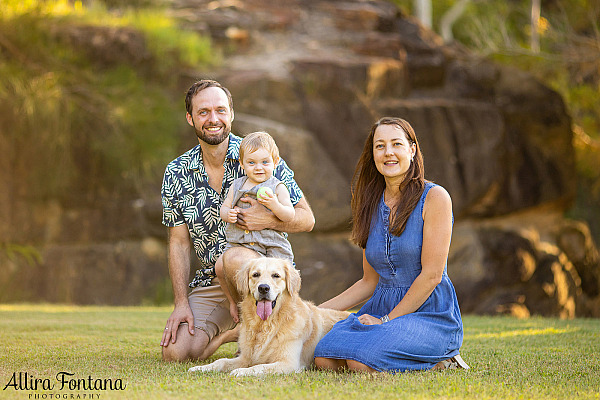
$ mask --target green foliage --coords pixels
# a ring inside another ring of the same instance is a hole
[[[41,263],[42,259],[41,255],[37,249],[31,246],[22,245],[11,243],[0,242],[0,259],[5,259],[9,261],[14,263],[22,261],[27,265],[33,265]]]
[[[127,386],[126,390],[101,392],[101,398],[154,399],[177,398],[252,399],[260,398],[279,399],[389,399],[505,399],[598,399],[598,376],[600,372],[600,320],[578,319],[569,321],[537,318],[524,320],[502,317],[464,317],[465,336],[461,354],[472,369],[396,374],[340,374],[312,371],[286,375],[269,375],[258,378],[233,378],[224,373],[188,374],[187,369],[197,364],[210,362],[222,357],[232,357],[237,349],[234,342],[223,346],[207,362],[164,363],[160,359],[159,340],[172,307],[84,307],[53,305],[0,305],[0,337],[8,351],[0,352],[0,382],[7,383],[14,372],[27,372],[37,378],[53,378],[60,371],[72,372],[79,378],[121,379]],[[49,392],[15,391],[10,387],[2,392],[3,398],[16,399]],[[68,393],[55,390],[54,395]],[[74,396],[85,391],[73,391]]]
[[[600,175],[598,168],[600,162],[600,82],[600,2],[588,0],[566,0],[551,2],[542,2],[541,17],[538,30],[540,37],[540,52],[532,51],[530,45],[531,27],[529,19],[531,2],[523,0],[508,2],[494,0],[485,2],[473,2],[470,9],[455,25],[455,36],[475,51],[503,63],[513,65],[529,72],[562,95],[573,121],[574,141],[578,182],[577,198],[573,209],[569,211],[568,216],[583,219],[587,221],[597,242],[600,242],[600,215],[597,210],[600,206]]]
[[[453,26],[453,33],[456,40],[482,56],[490,57],[499,62],[516,66],[531,73],[563,95],[574,119],[575,124],[581,126],[589,136],[600,138],[600,53],[600,2],[593,0],[563,0],[548,2],[542,1],[541,18],[538,27],[540,38],[540,52],[531,51],[531,0],[471,0],[462,15]],[[433,29],[439,31],[440,20],[456,2],[455,0],[432,1]],[[414,0],[391,0],[404,12],[414,14]]]
[[[581,0],[556,2],[554,6],[542,7],[542,14],[539,28],[540,40],[540,52],[530,51],[530,42],[531,30],[529,10],[530,1],[506,2],[502,1],[476,2],[472,4],[471,8],[455,26],[455,31],[457,39],[483,55],[489,55],[498,61],[517,66],[528,71],[557,91],[563,96],[573,116],[574,124],[583,128],[585,132],[593,137],[600,137],[600,45],[600,3]]]
[[[161,6],[165,6],[171,0],[99,0],[103,4],[110,8],[122,9],[125,8],[135,8],[133,9],[147,8]]]
[[[45,192],[44,187],[53,189],[58,192],[66,189],[66,184],[71,181],[75,172],[73,161],[69,151],[72,138],[69,133],[71,123],[65,118],[70,112],[72,107],[65,98],[65,93],[57,82],[59,75],[51,72],[33,75],[21,70],[15,65],[0,64],[0,102],[2,110],[0,116],[0,130],[10,142],[11,172],[18,176],[36,192]],[[47,174],[46,168],[28,168],[33,162],[43,166],[53,165],[55,174]],[[34,176],[39,173],[43,176]]]
[[[159,168],[161,175],[165,164],[173,155],[178,121],[182,111],[158,83],[149,83],[141,79],[136,71],[127,66],[120,66],[103,73],[94,84],[95,92],[101,96],[100,100],[110,107],[97,117],[102,118],[108,123],[110,127],[91,138],[93,152],[102,156],[105,165],[113,169],[113,174],[131,180],[152,176]]]
[[[142,300],[141,304],[147,306],[157,306],[172,305],[174,300],[171,281],[170,277],[166,277],[160,280],[155,284],[147,291],[148,295]]]
[[[410,15],[414,14],[413,4],[413,0],[389,0],[390,2],[395,4],[398,8],[400,10],[406,15]]]
[[[53,197],[69,201],[74,197],[72,191],[75,186],[91,197],[115,190],[123,192],[134,190],[146,180],[159,181],[165,164],[174,156],[182,111],[182,100],[173,98],[177,75],[174,71],[215,61],[208,41],[193,33],[180,31],[172,20],[159,10],[108,10],[98,2],[87,8],[79,1],[54,0],[40,1],[6,0],[0,9],[0,87],[0,147],[6,146],[12,176],[19,180],[20,187],[27,187],[26,195],[38,199]],[[78,31],[77,27],[96,27],[131,28],[145,35],[147,47],[152,56],[141,65],[129,61],[126,54],[120,59],[101,60],[102,53],[91,56],[85,43],[90,30]],[[84,46],[71,39],[72,32]]]
[[[29,245],[23,245],[15,243],[0,242],[0,302],[5,301],[10,294],[15,294],[11,290],[11,285],[23,274],[30,272],[29,268],[42,263],[42,256],[38,249]],[[15,296],[24,296],[21,298],[26,298],[30,293],[19,293]]]
[[[107,2],[115,8],[107,9],[105,2],[93,1],[87,2],[89,6],[84,6],[81,0],[29,0],[25,1],[13,0],[3,0],[3,6],[0,10],[0,19],[9,20],[26,16],[53,21],[62,24],[82,24],[102,26],[125,27],[132,27],[142,32],[146,37],[148,48],[159,62],[156,67],[162,69],[166,77],[173,67],[197,67],[201,65],[214,65],[220,62],[221,54],[212,48],[210,40],[193,32],[180,29],[173,18],[167,16],[164,7],[164,2],[145,0],[138,0],[133,2]]]
[[[600,244],[600,215],[597,211],[600,207],[600,148],[598,144],[600,140],[600,3],[596,0],[558,0],[541,2],[541,16],[538,27],[540,51],[532,51],[531,0],[471,0],[462,15],[453,26],[454,39],[467,46],[475,53],[501,63],[514,66],[528,72],[562,95],[573,121],[578,180],[578,192],[575,207],[569,213],[570,217],[584,218],[589,224],[596,239]],[[439,31],[439,21],[456,1],[433,1],[433,29]],[[414,0],[393,0],[404,12],[413,13]]]
[[[81,9],[81,1],[76,2],[77,6],[71,6],[68,0],[52,0],[48,1],[32,0],[3,0],[0,10],[0,15],[3,19],[7,18],[11,18],[22,15],[33,13],[40,15],[56,15],[63,14],[70,9]]]
[[[128,9],[124,14],[121,20],[129,25],[133,26],[145,33],[148,39],[148,46],[157,59],[159,59],[168,66],[174,66],[168,64],[172,61],[178,59],[172,55],[173,49],[177,49],[178,55],[179,63],[189,67],[196,67],[200,65],[213,65],[219,63],[221,59],[221,54],[213,49],[209,39],[192,33],[177,29],[175,21],[165,16],[165,12],[159,9],[143,10],[138,10]]]
[[[508,47],[513,48],[518,48],[526,45],[529,35],[529,25],[530,19],[528,9],[524,6],[516,5],[517,2],[508,2],[492,0],[488,2],[471,2],[463,15],[454,25],[454,31],[455,39],[462,43],[479,52],[494,52]],[[523,5],[531,3],[528,0],[518,2]]]
[[[441,18],[443,17],[444,13],[448,11],[457,0],[431,0],[432,6],[432,27],[434,31],[439,31],[439,27]],[[416,13],[415,0],[389,0],[390,2],[395,4],[405,15],[415,15]]]

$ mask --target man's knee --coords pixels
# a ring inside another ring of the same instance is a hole
[[[238,291],[238,289],[235,284],[237,273],[245,262],[251,259],[260,258],[259,254],[253,250],[252,250],[239,246],[228,249],[222,256],[223,274],[225,278],[225,282],[221,282],[221,284],[227,284],[230,293],[236,302],[242,301],[241,295]]]
[[[228,273],[238,269],[248,260],[261,257],[256,251],[240,246],[232,247],[222,254],[223,267]]]
[[[162,348],[162,355],[163,361],[172,362],[181,362],[191,360],[199,360],[207,347],[209,340],[208,335],[203,331],[197,328],[194,335],[190,335],[187,325],[181,325],[178,331],[176,343],[171,343],[167,346]]]
[[[163,361],[170,362],[182,362],[190,359],[191,355],[188,350],[183,347],[176,344],[171,343],[167,346],[162,348],[162,357]]]

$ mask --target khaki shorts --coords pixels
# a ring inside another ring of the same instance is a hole
[[[189,302],[194,318],[194,326],[199,329],[204,330],[211,341],[215,336],[235,327],[235,324],[229,313],[229,302],[221,289],[218,279],[214,277],[212,286],[206,287],[197,287],[192,290],[188,297]]]

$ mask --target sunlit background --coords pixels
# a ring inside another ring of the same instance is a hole
[[[45,1],[1,0],[0,13],[0,302],[134,305],[170,304],[172,297],[166,262],[166,231],[161,222],[160,184],[166,163],[198,143],[186,123],[183,99],[186,90],[197,78],[217,78],[233,91],[235,114],[234,132],[241,135],[262,128],[274,134],[316,214],[315,232],[290,237],[303,278],[303,296],[319,302],[340,292],[360,275],[360,250],[348,242],[350,180],[363,138],[377,115],[402,112],[414,124],[425,150],[426,176],[447,187],[454,200],[456,222],[448,269],[466,313],[487,314],[574,316],[600,316],[600,260],[595,243],[600,242],[600,2],[591,0],[321,1],[149,0]]]

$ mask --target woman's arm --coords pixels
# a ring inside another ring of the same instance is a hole
[[[338,310],[346,310],[355,306],[368,299],[373,293],[379,281],[379,276],[366,260],[365,252],[363,249],[363,277],[349,288],[337,296],[319,305],[320,308],[326,308]]]

